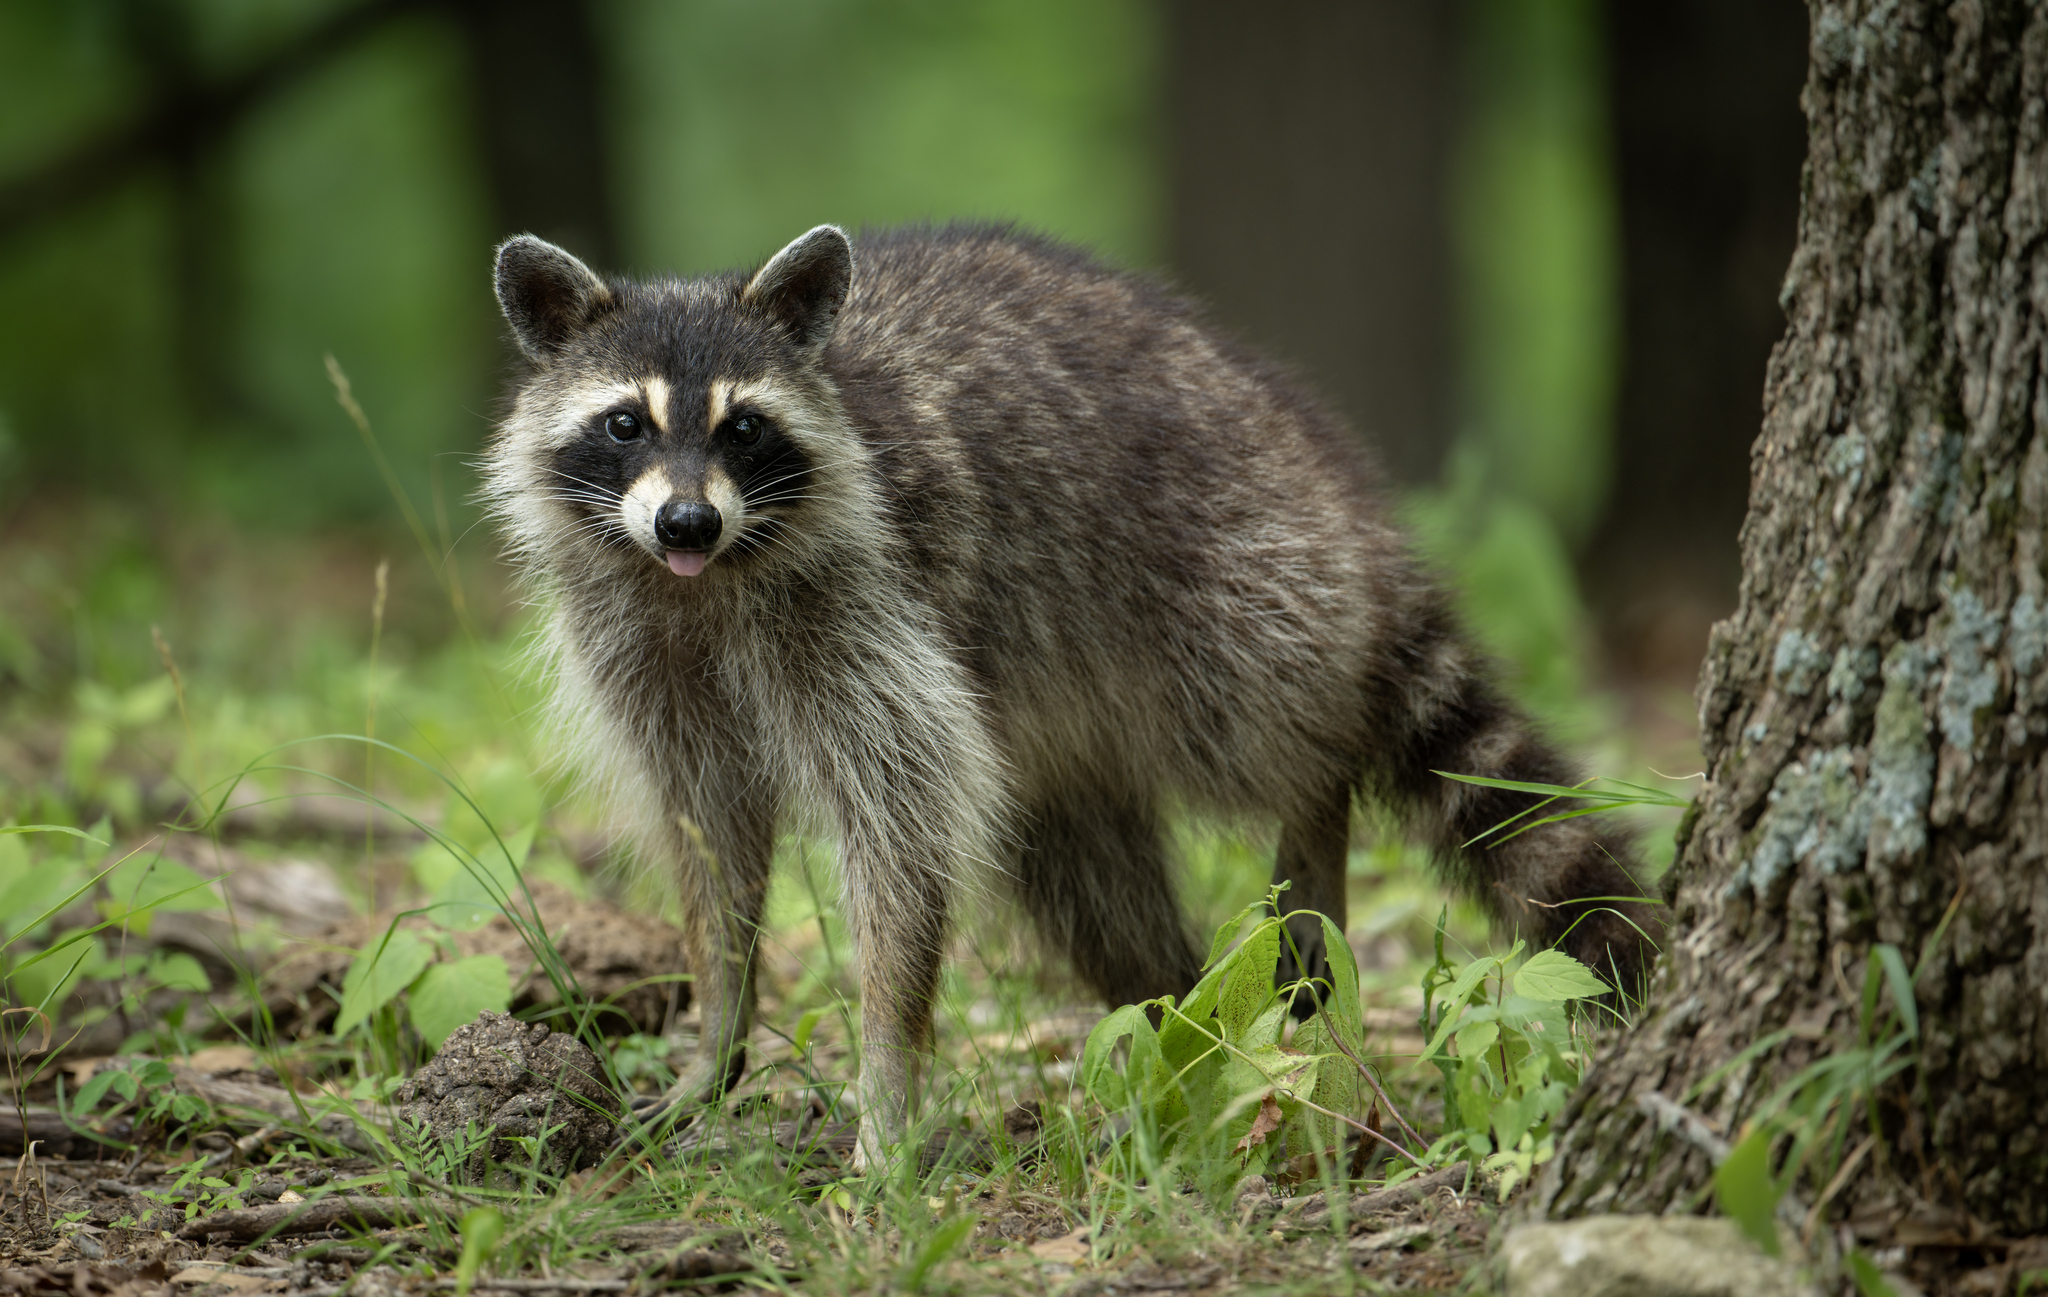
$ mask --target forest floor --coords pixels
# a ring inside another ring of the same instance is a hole
[[[1046,977],[1022,996],[987,976],[988,951],[965,950],[937,1049],[946,1063],[925,1102],[946,1125],[932,1134],[928,1163],[885,1178],[851,1174],[849,1128],[827,1120],[826,1103],[852,1074],[851,1017],[796,1009],[831,937],[814,918],[782,931],[765,953],[763,1019],[750,1044],[751,1074],[721,1112],[662,1150],[616,1152],[598,1167],[513,1187],[447,1184],[452,1171],[386,1144],[393,1106],[363,1079],[379,1071],[374,1051],[334,1037],[327,994],[364,926],[331,928],[305,942],[320,970],[294,969],[290,948],[273,957],[271,1045],[189,1038],[190,1053],[154,1046],[166,1069],[147,1074],[141,1054],[32,1056],[16,1063],[39,1072],[0,1116],[0,1150],[18,1159],[0,1204],[0,1291],[77,1294],[428,1292],[455,1287],[480,1206],[498,1212],[505,1237],[482,1256],[476,1291],[581,1293],[745,1286],[827,1292],[1303,1292],[1456,1289],[1482,1261],[1499,1203],[1460,1165],[1392,1188],[1257,1176],[1215,1203],[1178,1185],[1160,1191],[1102,1166],[1079,1141],[1106,1139],[1072,1085],[1074,1064],[1100,1007],[1053,1003],[1064,979]],[[1428,1121],[1428,1083],[1398,1061],[1420,1051],[1412,1004],[1389,982],[1367,1016],[1390,1092]],[[612,949],[575,972],[588,983],[626,974],[633,931],[604,904],[543,887],[543,924],[571,951],[575,928],[611,926]],[[614,1043],[637,1058],[641,1088],[653,1088],[693,1044],[695,1017],[686,1010]],[[132,1099],[81,1112],[79,1090],[106,1069],[127,1069],[143,1081]],[[231,992],[214,997],[222,1024],[238,1020]],[[249,905],[242,922],[267,921]]]
[[[622,1292],[668,1287],[860,1292],[1302,1292],[1483,1289],[1499,1185],[1456,1166],[1385,1190],[1386,1162],[1343,1171],[1298,1158],[1244,1183],[1195,1192],[1179,1168],[1133,1163],[1133,1141],[1078,1083],[1080,1053],[1104,1008],[1037,950],[1002,906],[970,906],[955,942],[920,1104],[941,1155],[866,1177],[851,1174],[842,1126],[859,1025],[828,849],[795,838],[781,847],[761,961],[761,1007],[744,1084],[681,1140],[613,1152],[594,1168],[473,1178],[392,1136],[400,1086],[478,1006],[584,1029],[623,1088],[659,1092],[690,1053],[696,1027],[674,941],[672,900],[620,869],[599,816],[548,770],[534,728],[535,684],[518,662],[521,615],[496,574],[413,561],[378,572],[379,538],[264,546],[195,526],[160,544],[107,527],[70,528],[55,546],[32,519],[0,542],[0,825],[59,825],[66,833],[0,834],[0,968],[8,1093],[1,1097],[0,1292],[95,1294]],[[1441,1121],[1441,1075],[1419,1063],[1421,982],[1441,915],[1453,959],[1497,948],[1477,910],[1446,902],[1421,853],[1362,816],[1351,860],[1351,923],[1368,1055],[1392,1108],[1428,1137]],[[1683,685],[1667,681],[1546,714],[1603,771],[1641,780],[1696,770]],[[1181,819],[1175,833],[1190,921],[1208,933],[1265,892],[1271,833]],[[509,923],[498,902],[531,890],[529,923]],[[1672,813],[1643,818],[1650,850],[1668,843]],[[364,956],[402,945],[403,977]]]

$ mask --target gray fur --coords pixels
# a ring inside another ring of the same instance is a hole
[[[500,250],[499,298],[536,366],[488,457],[486,495],[544,604],[557,733],[635,829],[643,860],[673,868],[686,908],[703,1025],[701,1057],[671,1097],[714,1093],[731,1074],[752,1013],[752,953],[775,833],[802,806],[839,836],[848,922],[860,951],[865,1054],[858,1089],[864,1166],[901,1136],[917,1058],[927,1047],[949,905],[964,889],[1005,886],[1110,1003],[1186,989],[1200,968],[1171,886],[1161,823],[1169,805],[1281,824],[1278,876],[1294,880],[1292,899],[1342,920],[1351,801],[1361,793],[1401,807],[1438,848],[1450,877],[1509,925],[1629,979],[1642,975],[1661,924],[1652,907],[1586,905],[1582,897],[1635,896],[1626,842],[1586,819],[1548,827],[1482,852],[1457,846],[1530,800],[1442,780],[1432,769],[1565,783],[1574,773],[1495,692],[1485,665],[1389,523],[1353,436],[1285,374],[1219,335],[1182,299],[1063,247],[1005,229],[964,227],[847,238],[820,226],[752,276],[603,284],[562,251],[523,237]],[[645,519],[663,494],[717,505],[726,523],[699,576],[676,575]],[[514,309],[530,302],[602,303],[564,336]],[[644,408],[648,437],[620,444],[606,411]],[[767,417],[775,437],[743,447],[743,411]]]

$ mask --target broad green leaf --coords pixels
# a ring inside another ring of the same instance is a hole
[[[1444,1015],[1420,1059],[1427,1060],[1437,1053],[1452,1033],[1460,1026],[1469,996],[1485,977],[1497,969],[1498,961],[1489,957],[1475,960],[1468,964],[1440,997],[1438,1002],[1444,1007]]]
[[[211,980],[204,968],[196,958],[187,953],[159,951],[150,960],[146,969],[146,977],[169,989],[203,993],[211,991]]]
[[[433,958],[433,946],[417,933],[394,927],[380,942],[373,942],[357,955],[345,976],[341,1009],[333,1031],[336,1036],[343,1035],[388,1003],[416,979]]]
[[[411,985],[408,1000],[409,1014],[415,1027],[429,1047],[438,1048],[455,1029],[475,1020],[482,1011],[505,1012],[512,998],[506,961],[497,954],[481,954],[449,962],[428,966]]]
[[[504,1216],[495,1208],[484,1206],[474,1208],[465,1214],[460,1225],[462,1248],[457,1268],[456,1287],[458,1297],[466,1297],[481,1267],[495,1255],[505,1230]]]
[[[517,900],[521,893],[518,870],[530,854],[538,826],[531,824],[505,841],[503,851],[494,843],[476,846],[453,842],[430,841],[413,854],[412,861],[416,875],[432,894],[435,904],[434,917],[444,926],[457,930],[472,930],[500,912],[505,899]]]
[[[13,908],[15,895],[11,886],[8,894],[9,910],[0,913],[0,924],[4,924],[7,934],[6,941],[0,941],[0,949],[4,949],[26,933],[37,929],[89,892],[117,866],[109,864],[63,896],[53,900],[38,887],[34,887],[33,896],[21,900],[22,912],[18,914]],[[59,889],[76,875],[46,861],[38,868],[48,871],[47,875]],[[39,912],[28,914],[37,904],[42,907]]]
[[[1264,901],[1257,901],[1245,907],[1219,927],[1213,940],[1209,954],[1203,965],[1204,969],[1211,969],[1223,958],[1245,923],[1257,912],[1263,911],[1265,907]]]
[[[110,1090],[118,1092],[123,1101],[133,1100],[137,1093],[137,1084],[133,1075],[121,1068],[104,1067],[94,1073],[79,1092],[74,1105],[74,1113],[90,1113]]]
[[[49,948],[21,962],[8,975],[15,1003],[43,1009],[62,1002],[88,969],[106,962],[101,943],[87,931],[63,935]]]
[[[1326,916],[1318,915],[1322,925],[1326,954],[1333,985],[1326,1005],[1329,1018],[1339,1032],[1342,1043],[1363,1057],[1363,1009],[1360,1002],[1356,961],[1348,940],[1337,924]]]
[[[1225,1038],[1234,1042],[1241,1040],[1252,1023],[1276,997],[1272,980],[1281,950],[1281,925],[1278,919],[1270,918],[1261,922],[1236,950],[1232,951],[1218,968],[1224,979],[1216,1004],[1215,1014],[1225,1033]]]
[[[222,908],[223,902],[211,889],[212,878],[177,862],[158,856],[136,855],[120,863],[105,882],[111,900],[102,903],[102,912],[108,917],[144,911],[202,911]]]
[[[816,1028],[825,1015],[826,1010],[822,1008],[814,1008],[801,1015],[792,1037],[793,1050],[798,1056],[806,1053]]]
[[[1196,1025],[1212,1022],[1223,985],[1231,967],[1230,956],[1209,969],[1176,1009],[1165,1014],[1158,1033],[1158,1050],[1169,1065],[1178,1068],[1186,1067],[1203,1054],[1215,1047],[1214,1028]]]
[[[1118,1073],[1113,1064],[1114,1049],[1120,1039],[1143,1032],[1149,1036],[1153,1030],[1142,1005],[1127,1005],[1112,1011],[1096,1024],[1085,1043],[1081,1069],[1081,1079],[1084,1089],[1106,1108],[1115,1111],[1126,1107],[1131,1097],[1124,1076]]]
[[[1456,1052],[1461,1059],[1481,1058],[1499,1037],[1499,1025],[1493,1021],[1475,1021],[1455,1032]]]
[[[1782,1189],[1773,1181],[1769,1166],[1771,1129],[1760,1126],[1735,1146],[1713,1175],[1716,1201],[1723,1214],[1737,1221],[1745,1234],[1766,1254],[1777,1258],[1781,1253],[1774,1217]]]
[[[1609,993],[1611,989],[1582,963],[1570,956],[1554,949],[1545,949],[1534,954],[1512,975],[1515,993],[1527,998],[1552,1003],[1562,1003],[1575,999],[1598,997]]]

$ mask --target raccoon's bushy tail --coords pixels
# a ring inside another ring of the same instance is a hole
[[[1386,737],[1385,791],[1411,811],[1411,822],[1426,834],[1448,881],[1483,904],[1504,929],[1577,957],[1631,997],[1638,997],[1662,940],[1666,911],[1650,895],[1630,836],[1602,816],[1584,816],[1514,833],[1566,805],[1524,816],[1540,797],[1443,778],[1442,772],[1529,783],[1572,785],[1582,776],[1499,691],[1486,658],[1473,647],[1440,592],[1416,588],[1382,690]]]

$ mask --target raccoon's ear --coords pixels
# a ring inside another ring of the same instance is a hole
[[[741,294],[742,303],[759,305],[787,327],[800,347],[813,352],[823,351],[851,287],[852,251],[846,234],[836,226],[822,224],[790,243],[753,277]]]
[[[502,310],[526,356],[537,361],[546,360],[616,301],[611,289],[581,261],[563,249],[531,235],[519,235],[502,244],[496,252],[495,291]]]

